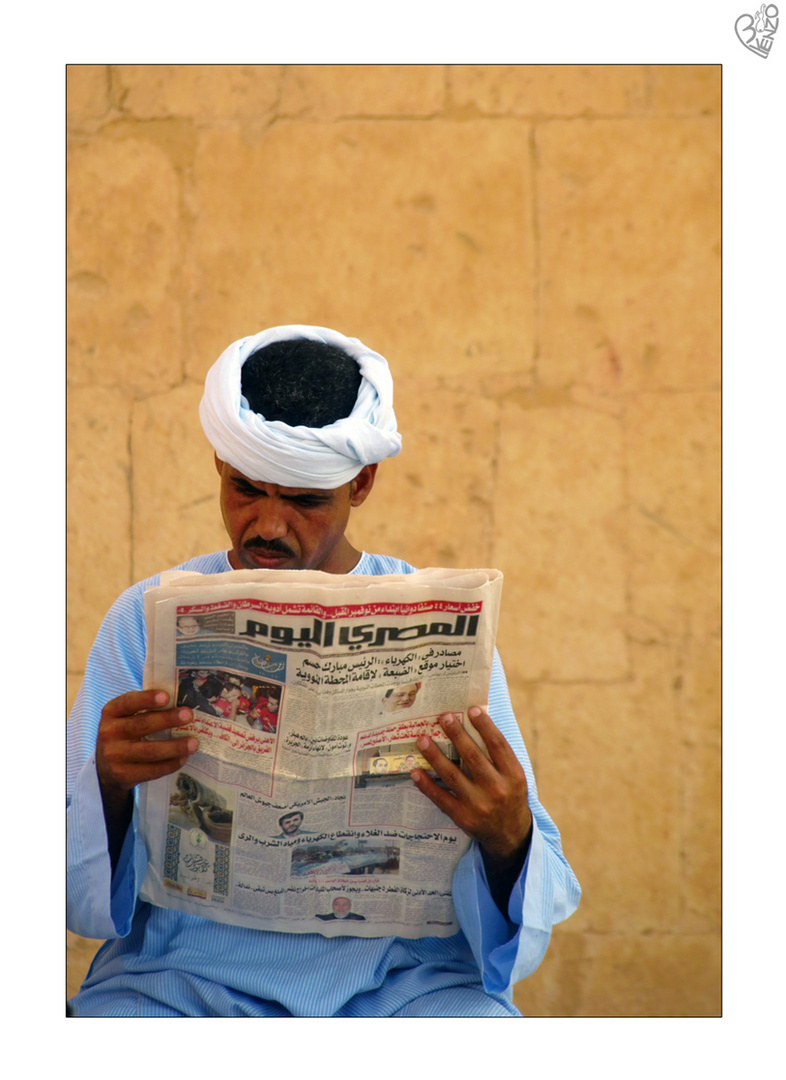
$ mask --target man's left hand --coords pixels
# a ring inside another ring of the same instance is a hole
[[[532,829],[532,816],[528,805],[526,775],[511,746],[484,710],[474,708],[469,710],[469,718],[488,749],[488,758],[451,713],[440,717],[440,724],[462,759],[463,769],[448,759],[435,742],[425,736],[418,741],[418,748],[448,789],[444,789],[422,770],[413,770],[411,776],[418,788],[465,832],[480,844],[488,877],[503,877],[512,883],[521,871],[528,848]]]

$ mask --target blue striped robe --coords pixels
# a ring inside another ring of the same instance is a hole
[[[567,918],[577,907],[580,888],[562,852],[559,832],[539,802],[532,768],[512,709],[500,658],[495,655],[489,702],[489,714],[511,744],[526,772],[534,826],[527,861],[512,891],[506,920],[492,900],[476,843],[464,855],[453,878],[453,899],[462,931],[448,938],[327,938],[317,934],[292,934],[241,928],[151,905],[137,898],[147,861],[135,811],[113,879],[94,757],[102,705],[123,692],[141,689],[146,646],[143,595],[145,588],[159,583],[159,575],[130,587],[118,600],[105,618],[88,659],[85,676],[68,725],[67,911],[69,928],[79,935],[107,940],[97,954],[81,990],[70,1002],[74,1015],[139,1016],[376,1016],[519,1015],[512,1003],[512,984],[533,972],[544,956],[553,924]],[[354,574],[408,573],[413,568],[397,559],[364,553]],[[231,570],[226,551],[191,559],[177,568],[209,574]]]

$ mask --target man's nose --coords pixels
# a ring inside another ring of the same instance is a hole
[[[257,531],[260,537],[265,540],[281,539],[286,536],[288,530],[283,509],[274,499],[260,499],[257,515]]]

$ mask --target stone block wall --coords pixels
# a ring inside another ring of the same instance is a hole
[[[133,581],[224,544],[213,462],[196,414],[205,371],[228,343],[270,325],[299,322],[326,325],[360,338],[391,361],[404,451],[381,468],[375,493],[349,523],[352,542],[423,565],[496,565],[506,573],[499,641],[517,714],[533,759],[542,799],[562,831],[564,848],[585,890],[579,912],[556,930],[545,962],[514,994],[528,1015],[718,1015],[720,1010],[719,490],[720,68],[712,66],[324,66],[72,66],[67,71],[69,144],[68,663],[72,698],[101,617],[116,595]],[[96,944],[71,937],[71,979],[76,985]]]

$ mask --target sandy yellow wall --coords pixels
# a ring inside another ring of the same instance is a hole
[[[205,371],[227,344],[272,324],[302,322],[331,326],[380,350],[392,364],[404,451],[382,467],[376,492],[350,523],[353,542],[425,565],[495,565],[506,574],[499,642],[520,724],[533,758],[542,799],[563,832],[564,848],[585,890],[580,910],[556,931],[542,968],[516,988],[516,1002],[527,1015],[717,1015],[720,1009],[719,730],[719,243],[720,69],[714,66],[74,67],[68,70],[69,176],[68,664],[72,698],[99,621],[116,595],[133,581],[224,544],[212,457],[195,415]],[[94,945],[69,938],[76,985]]]

